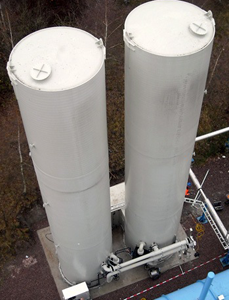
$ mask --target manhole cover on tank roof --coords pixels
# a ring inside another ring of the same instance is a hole
[[[207,31],[207,26],[204,22],[198,21],[194,21],[196,22],[192,22],[190,25],[190,29],[196,34],[199,35],[203,35],[207,34],[208,30]]]
[[[32,67],[31,71],[30,72],[31,77],[35,80],[44,80],[50,76],[51,72],[51,68],[48,64],[44,63],[39,63]]]

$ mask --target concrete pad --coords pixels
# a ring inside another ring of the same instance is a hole
[[[50,229],[50,227],[46,227],[37,231],[38,235],[47,259],[50,269],[52,275],[54,280],[57,287],[58,292],[60,296],[60,299],[63,299],[63,295],[62,290],[68,287],[70,287],[63,280],[59,271],[59,263],[54,244],[52,241],[52,237]]]
[[[110,188],[110,198],[111,212],[113,212],[120,209],[125,207],[125,184],[123,181],[122,183],[115,185]]]
[[[112,225],[113,229],[112,233],[113,243],[113,252],[126,247],[124,243],[123,231],[125,220],[125,213],[124,209],[125,205],[125,183],[123,182],[110,188],[111,210]],[[63,280],[59,271],[59,264],[51,234],[50,228],[48,227],[38,231],[38,235],[44,250],[50,269],[58,290],[61,299],[63,299],[63,295],[62,290],[70,286]],[[142,266],[120,274],[121,275],[118,281],[113,280],[110,284],[106,283],[105,278],[101,283],[101,287],[90,289],[91,298],[93,299],[134,283],[149,277],[146,269]],[[180,265],[194,259],[194,251],[192,251],[186,255],[175,254],[163,263],[157,266],[163,273],[167,270]],[[178,241],[184,240],[187,237],[181,225],[180,225],[178,230],[177,237]],[[126,253],[122,253],[117,255],[127,261],[131,259],[130,255]]]
[[[55,282],[61,299],[63,298],[62,290],[68,287],[67,283],[64,282],[59,271],[59,264],[58,259],[55,252],[55,248],[49,227],[37,231],[42,245],[48,262],[50,267],[51,272]],[[90,292],[91,298],[93,299],[134,283],[144,279],[148,277],[147,269],[146,271],[143,266],[142,266],[123,273],[122,272],[118,281],[113,280],[110,284],[106,283],[98,288],[91,289]],[[158,266],[160,268],[161,272],[165,272],[167,270],[180,265],[196,258],[194,256],[194,251],[192,251],[187,255],[183,255],[175,254],[166,261]],[[123,240],[123,231],[120,226],[113,229],[113,250],[114,252],[125,247]],[[177,236],[177,240],[180,241],[186,238],[186,235],[181,225],[180,224]],[[118,255],[126,261],[131,259],[127,253],[122,253]]]

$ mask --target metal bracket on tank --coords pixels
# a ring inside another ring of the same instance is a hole
[[[123,31],[123,37],[124,41],[129,48],[133,51],[135,51],[135,43],[131,40],[133,39],[133,35],[132,34],[127,32],[124,30]]]
[[[32,149],[35,148],[35,144],[33,144],[29,143],[30,153],[29,151],[29,155],[32,159]]]
[[[210,10],[208,11],[207,11],[204,15],[209,18],[211,18],[209,19],[213,18],[213,14],[211,10]]]
[[[32,157],[32,151],[34,147],[35,149],[35,144],[33,144],[29,143],[30,153],[29,151],[29,156]]]
[[[106,49],[103,43],[103,41],[101,37],[96,43],[97,46],[98,44],[98,47],[103,49],[104,55],[104,59],[106,59]]]
[[[7,62],[7,66],[6,68],[8,73],[9,79],[10,77],[11,84],[16,86],[17,84],[17,79],[15,75],[14,74],[14,73],[16,70],[14,66],[10,65],[10,62]]]
[[[215,21],[213,17],[213,14],[211,10],[210,10],[204,14],[205,16],[211,20],[214,26],[215,26]]]
[[[57,249],[61,246],[59,244],[55,244],[55,253],[58,254],[58,253]]]
[[[35,148],[35,144],[29,144],[30,149]]]

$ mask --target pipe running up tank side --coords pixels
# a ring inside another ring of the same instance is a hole
[[[112,241],[111,232],[109,182],[107,133],[106,112],[105,77],[104,61],[105,57],[105,49],[102,42],[90,34],[79,29],[67,27],[54,27],[35,32],[21,40],[12,50],[7,67],[19,105],[33,162],[60,265],[62,275],[68,283],[89,282],[97,278],[101,262],[110,254]]]
[[[215,25],[211,11],[207,12],[192,4],[186,2],[170,0],[172,1],[150,1],[134,9],[128,16],[125,22],[124,34],[125,48],[125,189],[126,193],[125,228],[126,246],[133,248],[143,240],[148,246],[153,242],[162,247],[173,243],[179,226],[188,176],[197,130],[215,31]]]

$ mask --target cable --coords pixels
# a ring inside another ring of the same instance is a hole
[[[61,267],[59,262],[59,270],[61,275],[63,279],[68,285],[72,286],[76,284],[76,282],[70,282],[64,275],[61,268]]]
[[[98,272],[98,276],[97,279],[92,280],[90,283],[87,283],[89,288],[91,289],[95,289],[100,287],[103,286],[106,282],[106,280],[104,276],[99,273]],[[94,282],[97,281],[98,283],[94,285],[92,285],[92,282]],[[104,280],[101,284],[101,279],[105,279]]]
[[[46,239],[53,243],[55,242],[47,237],[48,235],[52,235],[51,231],[50,233],[46,233],[45,235]]]
[[[131,248],[130,247],[126,247],[121,249],[116,250],[114,254],[120,259],[123,259],[119,256],[117,255],[123,253],[124,253],[128,254],[132,259]]]
[[[131,253],[131,248],[129,247],[124,247],[126,248],[119,249],[115,251],[115,255],[125,252],[129,254]]]
[[[204,228],[203,224],[197,223],[195,227],[195,228],[197,232],[197,239],[200,240],[201,240],[205,232],[205,228]]]
[[[204,225],[196,221],[193,215],[191,215],[193,220],[196,225],[195,224],[195,229],[197,233],[196,234],[196,241],[197,245],[196,250],[199,250],[199,243],[204,235],[205,231],[205,229]]]

